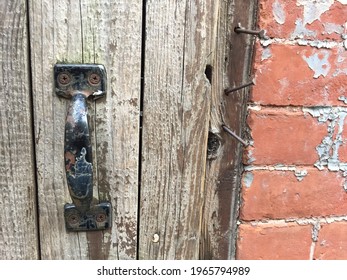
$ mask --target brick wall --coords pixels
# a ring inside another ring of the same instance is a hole
[[[347,67],[347,0],[259,0],[259,28],[266,30],[270,39],[257,41],[254,65],[254,73],[256,84],[253,88],[247,122],[251,144],[246,150],[244,157],[245,170],[243,174],[237,250],[237,259],[347,259]]]

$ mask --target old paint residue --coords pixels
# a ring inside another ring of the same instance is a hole
[[[303,20],[304,25],[313,23],[315,20],[319,20],[321,15],[330,9],[330,7],[334,4],[334,0],[320,0],[316,1],[308,0],[297,0],[297,5],[299,6],[303,6],[304,8],[304,22]]]
[[[331,34],[333,33],[342,34],[344,33],[344,27],[342,25],[334,24],[336,23],[332,23],[326,22],[328,23],[323,23],[324,27],[326,33]]]
[[[347,114],[347,108],[343,107],[316,107],[312,108],[305,108],[304,111],[310,114],[317,119],[319,123],[327,123],[327,132],[326,136],[322,139],[321,143],[316,147],[319,159],[314,165],[316,167],[320,170],[328,169],[329,171],[336,172],[341,172],[343,177],[347,177],[347,162],[342,162],[339,157],[339,151],[344,142],[342,134],[344,129],[344,124]],[[347,180],[346,180],[343,187],[347,192]]]
[[[251,187],[252,184],[254,179],[254,176],[252,172],[246,172],[243,177],[243,185],[247,188]]]
[[[272,55],[270,47],[266,47],[268,48],[264,48],[262,52],[261,61],[267,60],[268,59],[272,57]]]
[[[334,74],[333,72],[333,77],[340,76],[338,75],[342,75],[346,76],[347,74],[347,52],[343,49],[342,48],[338,50],[338,52],[337,56],[335,60],[336,68]]]
[[[280,24],[284,24],[286,19],[286,15],[284,7],[282,3],[281,4],[278,0],[274,2],[272,6],[274,18],[276,22]]]
[[[317,33],[316,31],[312,31],[307,29],[302,19],[297,19],[295,23],[295,29],[291,36],[292,41],[294,39],[308,37],[316,37]]]
[[[314,71],[314,78],[318,78],[322,76],[326,77],[331,67],[329,60],[330,53],[326,50],[322,50],[318,52],[308,57],[307,58],[304,54],[303,58],[307,63],[310,69]]]
[[[299,182],[303,181],[304,178],[308,175],[308,171],[306,169],[300,170],[296,169],[294,173],[295,176]]]

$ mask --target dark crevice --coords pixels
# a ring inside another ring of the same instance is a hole
[[[219,149],[221,146],[221,141],[220,136],[211,132],[209,132],[208,135],[207,154],[207,160],[213,160],[217,158]]]
[[[205,75],[208,80],[211,85],[212,83],[212,70],[213,70],[211,65],[206,65],[205,71]]]
[[[31,110],[30,115],[31,120],[32,136],[32,159],[34,164],[34,168],[33,173],[35,185],[35,206],[37,235],[37,247],[38,259],[40,260],[42,259],[41,248],[41,240],[39,206],[39,196],[37,170],[36,146],[35,135],[35,118],[34,120],[35,112],[34,108],[33,81],[33,71],[31,62],[32,52],[30,42],[31,40],[30,23],[29,0],[26,0],[26,15],[27,43],[28,67],[27,65],[28,75],[28,83],[30,106]]]
[[[136,255],[136,259],[139,259],[139,250],[140,230],[141,232],[140,225],[140,220],[141,198],[141,190],[142,168],[142,145],[143,129],[142,131],[143,123],[143,109],[144,101],[145,79],[145,58],[146,36],[146,1],[148,0],[143,0],[142,13],[142,21],[141,44],[141,71],[140,76],[141,74],[140,95],[140,107],[139,128],[140,126],[139,135],[139,144],[138,167],[138,198],[137,221],[137,236]]]

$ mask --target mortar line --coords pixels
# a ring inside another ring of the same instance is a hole
[[[299,225],[306,225],[310,224],[313,225],[317,223],[317,222],[323,224],[329,224],[335,222],[339,222],[346,221],[347,223],[347,215],[330,215],[328,216],[322,216],[297,218],[285,218],[273,219],[251,220],[238,220],[239,225],[240,224],[249,225],[269,225],[273,224],[280,225],[284,225],[290,223],[295,223]]]

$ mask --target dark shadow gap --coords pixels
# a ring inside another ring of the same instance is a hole
[[[29,86],[28,84],[29,91],[29,95],[31,111],[31,116],[32,138],[32,152],[33,150],[32,158],[34,165],[35,169],[33,173],[35,184],[35,206],[36,204],[35,210],[36,216],[37,238],[37,251],[39,261],[42,259],[41,250],[40,226],[39,203],[39,196],[37,171],[36,166],[37,168],[36,148],[35,129],[35,121],[34,117],[35,115],[34,104],[33,85],[32,87],[33,81],[33,71],[31,61],[32,53],[30,41],[31,41],[30,23],[29,0],[26,0],[25,4],[26,6],[26,25],[27,33],[28,63],[27,69],[28,71],[28,78]]]
[[[145,79],[145,58],[146,36],[146,1],[148,0],[143,0],[142,13],[142,21],[141,44],[141,71],[140,76],[141,74],[140,95],[140,103],[139,132],[139,145],[138,168],[138,198],[137,221],[137,234],[136,255],[136,259],[139,259],[139,251],[140,229],[140,220],[141,198],[141,189],[142,167],[142,148],[143,126],[143,111],[144,101]]]

